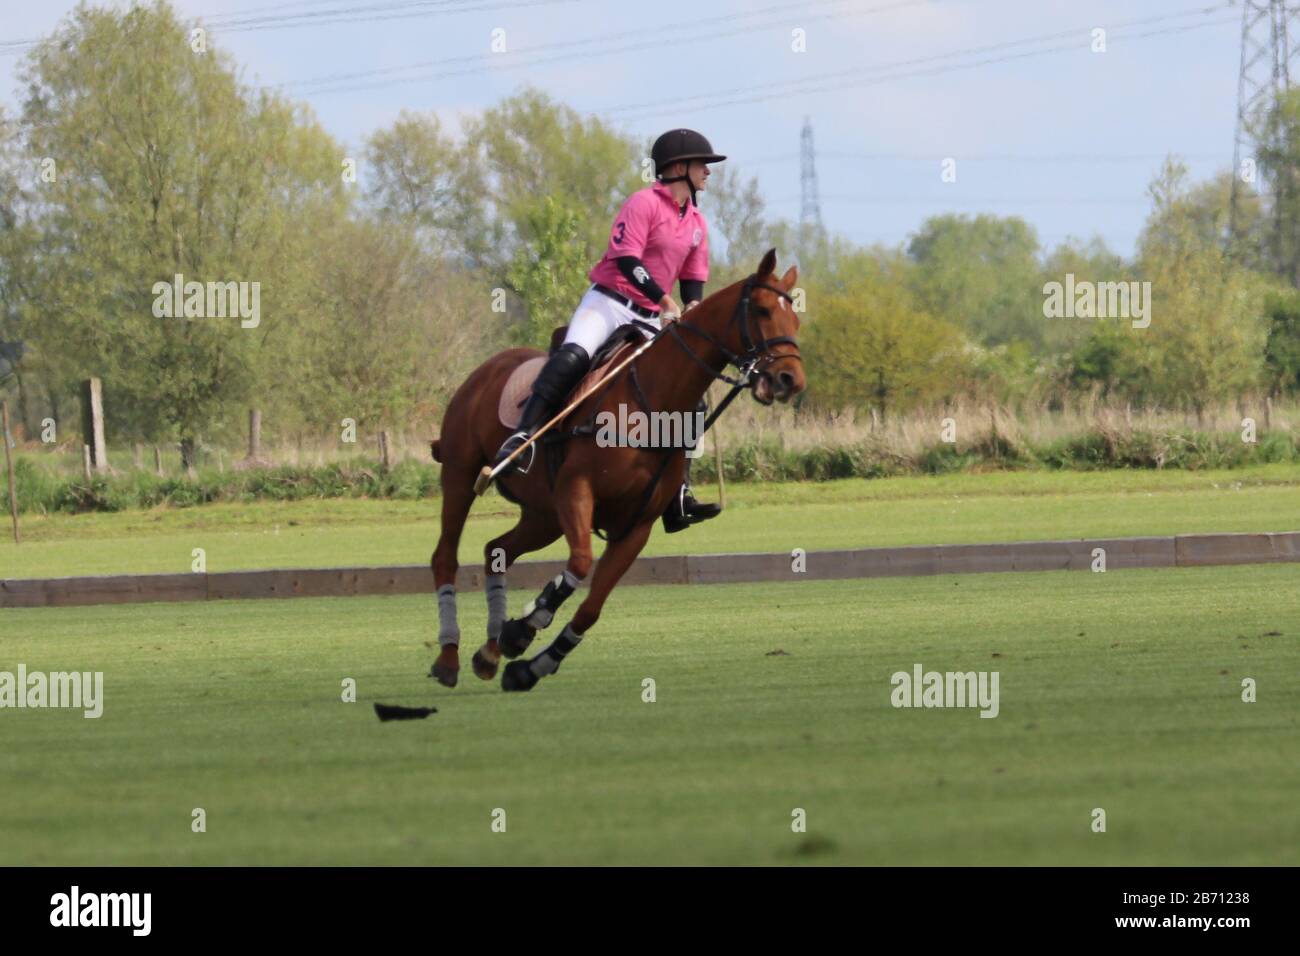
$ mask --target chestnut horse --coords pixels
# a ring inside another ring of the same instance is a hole
[[[563,462],[552,472],[542,435],[527,474],[515,472],[496,478],[502,494],[522,507],[519,523],[484,547],[488,615],[487,642],[473,655],[474,674],[487,681],[495,677],[501,656],[518,658],[593,567],[592,529],[606,532],[609,541],[595,568],[589,591],[573,618],[551,645],[530,661],[512,660],[501,677],[504,690],[527,690],[556,668],[597,620],[608,595],[644,547],[655,523],[667,508],[684,478],[685,456],[683,448],[599,447],[591,428],[575,436],[574,422],[590,421],[601,411],[675,412],[683,419],[691,414],[715,378],[747,386],[758,403],[787,402],[806,387],[796,336],[799,325],[790,294],[798,275],[794,267],[775,280],[776,251],[768,251],[755,274],[708,297],[675,323],[668,323],[645,352],[611,382],[593,391],[555,430],[562,439]],[[435,460],[441,461],[442,515],[440,536],[431,561],[439,601],[441,649],[431,674],[446,686],[456,686],[459,670],[459,630],[454,613],[458,542],[475,496],[475,480],[510,431],[498,418],[498,401],[512,371],[540,352],[517,348],[499,353],[477,368],[457,391],[446,409],[440,437],[432,444]],[[517,620],[506,620],[505,570],[520,556],[547,546],[563,535],[570,552],[564,572],[552,580]],[[722,372],[730,363],[742,371],[739,379],[730,378]]]

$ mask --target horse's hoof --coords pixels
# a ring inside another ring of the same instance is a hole
[[[475,675],[482,680],[489,681],[495,678],[498,670],[499,661],[491,661],[484,655],[481,648],[474,653],[472,660],[472,668]]]
[[[537,630],[522,619],[511,619],[504,623],[498,643],[501,654],[508,659],[515,659],[525,652],[534,639]]]
[[[430,675],[443,685],[450,688],[457,687],[459,668],[455,668],[445,667],[435,662],[431,670]]]
[[[457,648],[449,647],[443,650],[433,664],[429,675],[445,686],[451,688],[456,687],[458,682],[459,664]]]
[[[504,668],[501,685],[504,692],[531,690],[538,683],[539,678],[533,673],[527,661],[513,661]]]

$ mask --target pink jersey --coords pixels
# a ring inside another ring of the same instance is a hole
[[[707,224],[703,215],[695,205],[688,203],[684,217],[679,215],[679,208],[668,187],[658,182],[630,196],[614,220],[606,253],[588,275],[591,281],[613,289],[644,307],[658,309],[658,303],[649,301],[619,270],[616,260],[624,256],[637,256],[657,284],[667,293],[672,294],[671,286],[680,279],[705,281],[708,277],[708,247]]]

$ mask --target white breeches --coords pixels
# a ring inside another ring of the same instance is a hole
[[[622,304],[590,288],[584,295],[569,323],[565,343],[578,343],[591,357],[616,329],[634,320],[648,323],[658,329],[659,318],[647,319],[638,315]]]

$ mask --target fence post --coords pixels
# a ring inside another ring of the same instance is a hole
[[[711,426],[714,430],[713,442],[719,501],[719,508],[725,508],[725,484],[723,470],[723,460],[719,427],[720,415]],[[712,405],[712,398],[710,394],[710,404]]]
[[[249,409],[249,427],[248,460],[254,461],[260,458],[261,413],[259,409]]]
[[[155,472],[158,477],[164,477],[161,452],[159,446],[153,445],[155,468]]]
[[[92,453],[89,445],[83,444],[83,475],[88,485],[92,479]]]
[[[382,469],[387,472],[390,468],[390,445],[388,432],[381,430],[379,434],[379,449]]]
[[[108,469],[104,432],[102,392],[102,381],[98,378],[90,378],[82,382],[82,425],[83,441],[91,450],[92,461],[95,471],[103,474]]]
[[[727,507],[727,484],[723,479],[723,444],[718,439],[718,424],[715,420],[714,427],[714,471],[718,472],[718,507]]]
[[[20,534],[16,490],[15,468],[12,453],[8,404],[5,400],[0,405],[2,409],[3,427],[2,439],[4,444],[7,469],[9,496],[9,503],[15,544],[20,544]]]

